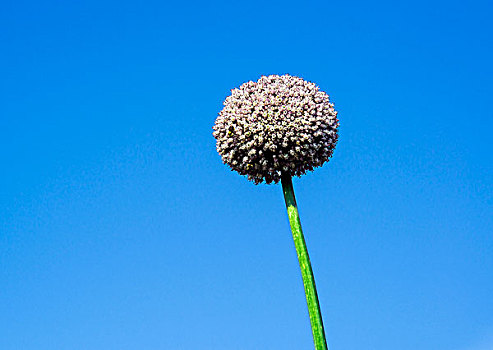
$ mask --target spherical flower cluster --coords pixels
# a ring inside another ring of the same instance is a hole
[[[292,176],[299,176],[322,165],[330,159],[338,139],[339,122],[333,104],[329,102],[329,96],[315,84],[294,76],[286,75],[261,76],[257,82],[250,81],[231,91],[231,95],[227,97],[213,127],[217,150],[225,164],[242,175],[246,175],[250,181],[258,184],[264,181],[268,184],[279,182],[283,173]]]

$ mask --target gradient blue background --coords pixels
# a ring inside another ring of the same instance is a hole
[[[255,186],[223,166],[217,153],[211,127],[230,89],[264,74],[290,73],[315,82],[332,97],[341,120],[340,141],[331,162],[294,182],[319,291],[329,344],[332,350],[493,350],[493,89],[492,2],[483,1],[376,1],[302,2],[286,1],[198,2],[78,1],[3,1],[0,18],[0,350],[253,349],[312,349],[312,343],[301,280],[280,186]]]

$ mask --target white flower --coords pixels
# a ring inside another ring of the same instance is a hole
[[[299,176],[320,166],[329,160],[337,143],[339,122],[333,104],[329,102],[329,96],[318,88],[315,84],[290,75],[262,76],[257,82],[250,81],[231,91],[231,95],[225,99],[224,107],[219,114],[213,127],[217,150],[225,164],[242,175],[247,175],[248,179],[256,184],[263,183],[278,183],[283,173],[293,176]]]

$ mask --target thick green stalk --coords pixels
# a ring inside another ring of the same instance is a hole
[[[328,350],[326,341],[316,287],[313,273],[305,241],[302,230],[292,183],[292,177],[283,175],[281,180],[287,211],[295,245],[300,266],[305,292],[308,308],[314,342],[316,350]]]

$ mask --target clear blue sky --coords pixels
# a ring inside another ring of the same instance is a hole
[[[492,3],[487,1],[268,1],[188,2],[168,4],[164,1],[3,1],[0,12],[0,337],[1,350],[85,350],[198,349],[205,350],[312,349],[312,340],[298,265],[279,184],[255,186],[221,164],[210,129],[230,89],[264,74],[293,74],[315,82],[330,95],[340,115],[340,141],[331,162],[294,182],[301,216],[315,272],[330,350],[493,350],[493,84]]]

